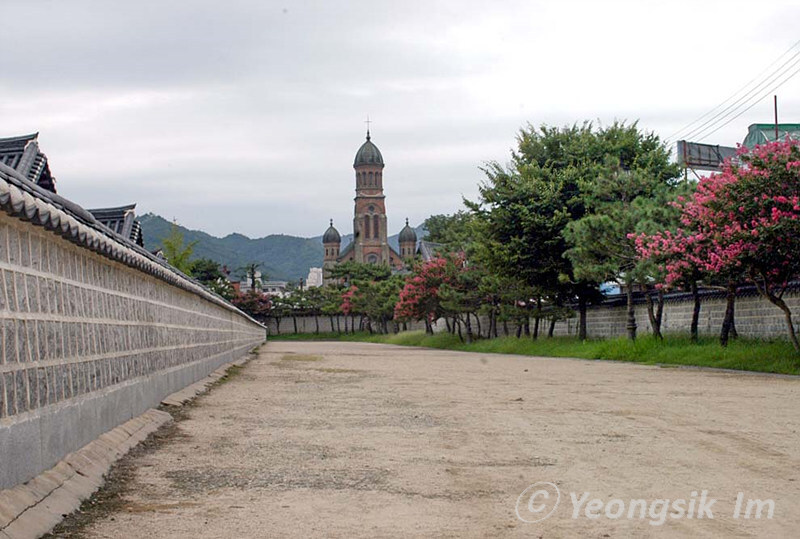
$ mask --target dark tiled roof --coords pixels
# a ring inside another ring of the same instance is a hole
[[[99,223],[90,212],[73,202],[47,190],[28,180],[12,168],[0,163],[0,209],[13,216],[49,230],[80,246],[108,258],[149,274],[165,282],[189,291],[238,314],[261,326],[261,324],[198,282],[136,244]]]
[[[419,243],[418,251],[424,261],[429,261],[437,256],[437,250],[444,246],[440,243],[430,242],[422,239]]]
[[[131,240],[135,244],[143,247],[143,241],[141,225],[139,221],[135,219],[135,211],[136,203],[124,206],[109,208],[89,209],[88,211],[94,216],[96,220],[116,233]]]
[[[340,253],[338,259],[338,260],[342,260],[354,249],[355,241],[351,241]]]
[[[37,139],[38,133],[28,135],[4,138],[0,138],[0,163],[8,166],[15,170],[34,183],[47,190],[55,193],[55,179],[51,174],[46,155],[39,151]]]

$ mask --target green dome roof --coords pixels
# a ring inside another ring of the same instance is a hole
[[[381,154],[377,147],[371,142],[369,132],[367,132],[366,141],[359,149],[356,154],[354,162],[354,168],[363,165],[376,165],[383,166],[384,162]]]
[[[331,219],[329,227],[324,234],[322,240],[323,244],[332,243],[341,243],[341,237],[337,229],[333,225],[333,220]]]
[[[406,219],[406,224],[399,234],[398,239],[399,243],[409,243],[413,242],[416,243],[417,239],[416,233],[414,229],[410,227],[408,223],[408,219]]]

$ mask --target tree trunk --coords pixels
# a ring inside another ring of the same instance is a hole
[[[548,330],[548,334],[547,337],[552,339],[557,320],[556,317],[552,317],[554,318],[551,318],[550,323]]]
[[[295,316],[292,316],[294,329],[294,333],[297,334],[298,332],[297,324],[297,320]]]
[[[534,321],[533,339],[535,340],[538,339],[540,326],[541,314],[541,296],[537,296],[537,306],[536,315]]]
[[[516,333],[516,337],[518,340],[521,336],[522,332],[522,326],[521,322],[517,322]]]
[[[791,311],[780,295],[776,295],[772,290],[768,288],[766,284],[763,285],[759,284],[758,280],[755,280],[756,287],[760,295],[775,305],[783,311],[789,337],[790,340],[796,352],[800,354],[800,342],[798,342],[796,331],[793,324]],[[795,358],[795,364],[799,364],[797,358]]]
[[[663,321],[664,303],[664,294],[663,289],[659,288],[657,294],[657,305],[656,318],[658,330],[658,338],[663,339],[661,330]]]
[[[692,279],[690,285],[693,302],[693,308],[691,326],[691,342],[697,343],[699,338],[699,333],[698,329],[699,323],[699,317],[701,308],[700,297],[697,284],[697,279]]]
[[[780,308],[783,311],[790,339],[794,347],[796,352],[800,353],[800,346],[793,323],[791,310],[781,298],[775,298],[774,304]]]
[[[315,334],[319,334],[319,320],[317,315],[315,313],[314,317],[315,321]]]
[[[471,344],[473,339],[472,331],[472,327],[470,319],[470,314],[466,313],[465,319],[466,339],[466,344]]]
[[[477,313],[474,315],[476,320],[477,335],[480,337],[482,334],[481,324],[480,319],[478,314]]]
[[[635,316],[635,310],[633,300],[633,294],[632,283],[628,283],[626,286],[627,312],[627,322],[626,327],[629,340],[635,340],[636,338],[637,326]]]
[[[663,313],[663,293],[659,290],[659,297],[657,311],[655,311],[651,293],[648,290],[645,295],[648,317],[650,322],[652,332],[654,337],[660,340],[664,340],[661,332],[661,320]]]
[[[459,321],[457,314],[454,318],[453,324],[457,327],[457,329],[459,340],[463,342],[464,340],[462,335],[461,326],[460,319]]]
[[[279,336],[280,334],[280,325],[281,319],[280,317],[276,317],[275,319],[276,323],[276,331]]]
[[[451,324],[449,319],[445,315],[444,319],[446,324],[446,328],[448,332],[449,333],[454,333],[454,327],[451,327]]]
[[[726,309],[720,334],[720,342],[721,346],[726,347],[731,336],[731,329],[734,323],[736,292],[737,288],[736,284],[733,280],[729,280],[726,289]]]
[[[531,335],[530,324],[530,319],[526,312],[526,317],[524,323],[524,334],[527,338]]]
[[[578,334],[579,340],[583,341],[587,339],[587,302],[586,298],[584,294],[579,294],[578,300],[579,306],[579,323]]]
[[[508,322],[507,320],[503,320],[503,326],[504,336],[509,336],[509,331]]]
[[[433,335],[433,331],[431,323],[429,317],[426,316],[424,319],[425,324],[426,334],[431,335]]]

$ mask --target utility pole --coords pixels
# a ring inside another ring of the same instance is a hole
[[[777,99],[777,95],[774,95],[774,109],[775,139],[777,143],[779,135],[778,122],[778,116]]]

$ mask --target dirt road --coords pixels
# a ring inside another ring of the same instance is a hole
[[[135,458],[136,474],[119,510],[92,524],[85,532],[90,537],[204,537],[532,537],[727,536],[796,537],[800,524],[800,381],[795,379],[649,367],[619,363],[460,353],[357,343],[290,343],[271,342],[235,377],[202,398],[177,425],[176,434],[161,449]],[[760,520],[752,502],[749,519],[744,518],[748,499],[762,499]],[[663,501],[668,500],[669,513],[660,525]],[[740,518],[735,518],[736,498],[742,492]],[[547,519],[527,524],[548,514],[558,498],[559,502]],[[769,499],[774,505],[773,517],[768,520]]]

